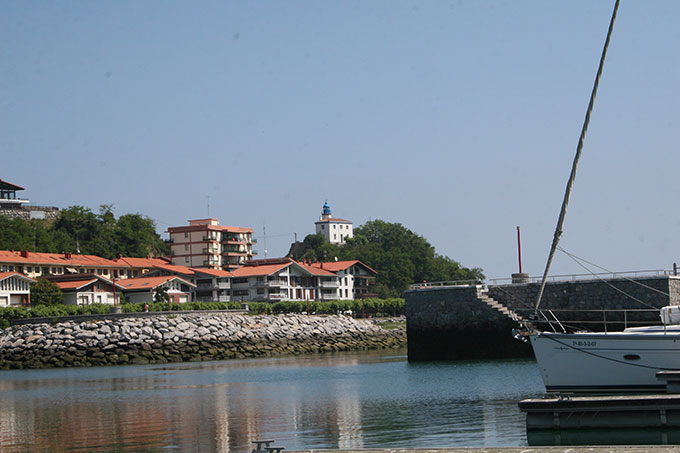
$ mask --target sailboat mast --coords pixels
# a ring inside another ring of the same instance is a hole
[[[567,185],[551,248],[535,304],[535,310],[538,310],[544,290],[552,261],[560,239],[568,205],[577,169],[594,104],[608,48],[614,25],[619,5],[620,0],[616,0],[609,26],[607,35],[601,56],[588,107],[578,143],[575,157],[573,162],[570,176]]]

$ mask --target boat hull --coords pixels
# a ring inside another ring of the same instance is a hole
[[[587,392],[592,393],[656,391],[665,389],[665,383],[656,378],[656,372],[663,370],[680,370],[680,332],[636,333],[619,332],[615,333],[575,333],[571,334],[549,333],[538,333],[530,335],[530,339],[547,392]]]

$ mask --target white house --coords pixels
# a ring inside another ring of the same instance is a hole
[[[57,285],[62,291],[64,304],[69,304],[88,305],[93,303],[114,305],[120,302],[123,288],[121,285],[99,275],[95,274],[74,274],[72,275],[50,276],[44,277]]]
[[[2,272],[0,275],[0,307],[15,306],[25,305],[26,306],[30,305],[30,284],[36,281],[17,272]]]
[[[159,288],[165,287],[171,302],[176,303],[191,302],[191,291],[196,285],[179,277],[172,275],[165,276],[147,277],[119,280],[118,282],[123,288],[124,293],[127,300],[132,303],[151,302]]]
[[[358,260],[352,260],[348,261],[341,261],[317,263],[313,263],[312,266],[334,273],[338,278],[338,282],[337,299],[358,299],[378,296],[374,291],[377,272]]]
[[[231,288],[231,301],[265,301],[272,302],[286,300],[332,300],[336,299],[338,284],[337,276],[331,272],[294,261],[288,258],[279,258],[275,259],[255,260],[249,262],[244,266],[232,271]]]

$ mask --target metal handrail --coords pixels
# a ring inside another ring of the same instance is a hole
[[[654,270],[642,270],[617,272],[595,273],[569,274],[549,276],[546,281],[571,281],[586,280],[603,279],[639,277],[669,276],[676,275],[673,270],[658,269]],[[512,283],[512,278],[497,278],[488,280],[493,285],[498,285],[504,282]],[[529,277],[529,283],[540,283],[542,277]]]
[[[547,280],[552,282],[563,281],[595,280],[600,279],[648,277],[663,276],[677,276],[676,270],[657,269],[655,270],[645,270],[614,272],[598,273],[566,274],[549,276]],[[410,284],[408,289],[419,289],[433,287],[444,287],[461,286],[484,285],[484,282],[480,280],[455,280],[449,281],[421,282]],[[497,278],[488,280],[490,285],[512,284],[513,278]],[[528,277],[528,283],[540,283],[542,277]],[[526,284],[526,280],[525,282],[520,284]]]

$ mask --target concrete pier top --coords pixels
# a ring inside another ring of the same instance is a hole
[[[455,448],[433,449],[363,449],[341,450],[322,449],[302,450],[284,450],[284,452],[291,453],[544,453],[646,453],[644,452],[657,453],[680,452],[680,446],[655,446],[563,446],[541,447],[510,447],[488,448]]]

